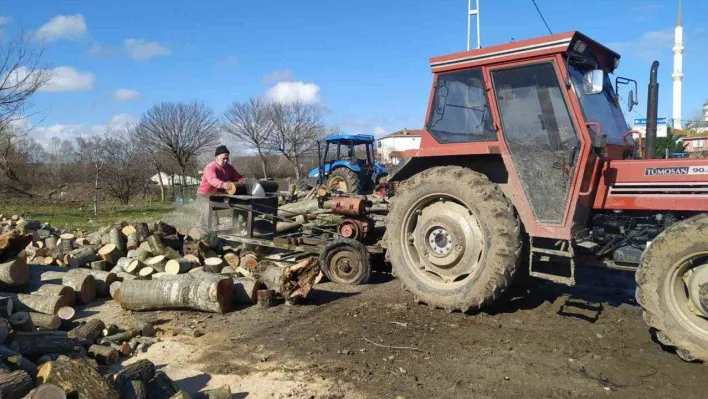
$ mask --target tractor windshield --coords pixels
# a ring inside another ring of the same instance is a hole
[[[602,134],[606,134],[608,144],[616,144],[621,145],[626,144],[623,139],[624,135],[630,131],[618,102],[615,99],[615,93],[611,81],[606,74],[604,80],[603,91],[597,94],[585,94],[583,87],[583,78],[584,74],[590,67],[570,63],[569,69],[574,88],[583,110],[586,122],[595,122],[600,124]]]

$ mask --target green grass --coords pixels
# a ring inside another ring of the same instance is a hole
[[[64,204],[0,204],[0,213],[6,216],[16,214],[24,214],[25,218],[38,220],[43,223],[48,223],[54,227],[72,230],[94,230],[107,225],[122,221],[131,222],[146,222],[155,221],[163,218],[174,209],[174,204],[169,203],[138,204],[125,206],[121,205],[104,203],[99,205],[98,215],[94,215],[93,206],[89,204],[81,206]]]

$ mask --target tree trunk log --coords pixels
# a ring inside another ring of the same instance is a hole
[[[30,274],[30,270],[25,257],[21,251],[19,256],[11,260],[0,264],[0,289],[22,286],[29,280]]]
[[[6,347],[7,346],[0,345],[0,356],[7,361],[6,362],[14,367],[22,370],[26,372],[34,379],[37,375],[37,365],[27,359],[17,352]]]
[[[118,227],[115,227],[110,230],[108,234],[109,234],[110,244],[115,245],[117,249],[123,253],[126,253],[126,245],[124,237]]]
[[[187,259],[192,265],[191,269],[192,268],[195,268],[201,266],[201,262],[199,257],[195,255],[192,255],[188,254],[184,256],[184,259]]]
[[[192,279],[170,280],[133,280],[123,282],[120,289],[120,303],[123,309],[130,310],[188,309],[220,313],[230,310],[233,300],[233,283],[228,277],[221,280],[198,280]]]
[[[137,380],[133,380],[124,384],[120,388],[120,394],[122,399],[148,399],[147,394],[146,388],[145,384],[141,381]]]
[[[167,262],[167,259],[162,255],[158,255],[147,259],[146,264],[148,266],[154,269],[155,271],[160,272],[165,272],[165,266]]]
[[[166,263],[164,268],[164,272],[171,274],[182,274],[187,272],[190,270],[191,264],[187,259],[181,258],[182,259],[171,260]]]
[[[64,296],[67,301],[67,306],[74,306],[76,297],[74,289],[71,287],[62,285],[54,284],[44,284],[40,286],[35,290],[30,293],[37,295],[54,296]]]
[[[261,284],[255,279],[248,277],[233,277],[234,287],[234,304],[256,304],[258,301],[257,293]]]
[[[13,296],[0,296],[0,317],[7,319],[11,316],[14,310]]]
[[[93,276],[95,280],[96,290],[96,294],[101,297],[110,297],[109,289],[110,285],[114,282],[118,280],[118,276],[114,273],[110,272],[101,271],[86,269],[75,269],[68,272],[70,273],[88,275]]]
[[[56,315],[49,315],[33,312],[28,312],[34,326],[42,329],[49,330],[56,330],[61,324],[61,318]]]
[[[133,259],[132,259],[128,257],[121,257],[116,263],[115,267],[111,270],[112,272],[116,273],[121,272],[125,272],[127,267]]]
[[[129,341],[135,337],[141,334],[141,330],[136,328],[137,329],[130,329],[126,331],[104,337],[99,339],[98,343],[102,345],[109,343],[119,343]]]
[[[96,255],[94,249],[89,246],[81,247],[69,253],[69,266],[76,268],[81,267],[87,264],[96,260]]]
[[[101,240],[102,234],[99,232],[94,232],[87,235],[86,238],[89,242],[90,245],[100,246],[101,244]]]
[[[126,248],[129,250],[133,250],[138,248],[139,244],[137,234],[132,234],[127,236]]]
[[[122,234],[127,237],[130,235],[135,234],[137,234],[137,232],[136,228],[132,225],[127,225],[121,229]]]
[[[191,399],[191,396],[186,392],[182,390],[181,390],[176,393],[176,394],[169,398],[172,399]]]
[[[125,271],[133,275],[137,275],[142,268],[145,267],[145,263],[137,259],[133,259],[125,266],[124,267]]]
[[[139,247],[135,249],[134,248],[132,258],[137,259],[144,262],[145,261],[149,258],[150,258],[150,252],[143,249],[143,248]]]
[[[138,273],[138,277],[141,279],[150,279],[151,275],[155,273],[155,270],[151,267],[143,267]]]
[[[57,245],[57,241],[58,241],[57,237],[52,235],[44,239],[45,248],[52,249]]]
[[[6,261],[14,258],[28,246],[32,241],[32,235],[28,234],[21,234],[18,230],[13,230],[7,233],[0,234],[0,261]]]
[[[225,262],[235,270],[240,266],[240,260],[239,256],[235,253],[231,252],[224,254],[223,258]]]
[[[109,377],[109,381],[112,381],[115,386],[119,387],[123,386],[132,381],[139,381],[146,385],[155,375],[155,365],[147,359],[143,359],[138,361],[123,368]]]
[[[151,379],[147,386],[147,396],[151,399],[169,399],[176,394],[179,390],[178,386],[162,371],[157,371],[152,381]]]
[[[154,235],[149,236],[147,240],[148,243],[151,249],[151,251],[155,256],[160,255],[164,255],[166,251],[166,247],[162,242],[160,238],[157,234],[152,234]]]
[[[94,301],[96,297],[97,285],[94,275],[81,273],[66,273],[62,280],[63,285],[68,286],[74,289],[76,296],[76,304],[88,304]]]
[[[148,252],[150,256],[157,255],[152,253],[152,250],[146,237],[146,240],[141,242],[139,248],[144,250],[144,251]]]
[[[281,268],[271,262],[261,262],[254,272],[254,277],[268,287],[268,289],[273,290],[283,296],[286,300],[291,301],[305,298],[315,283],[320,271],[319,261],[316,257],[312,256],[294,265]]]
[[[34,385],[32,379],[28,373],[19,369],[18,371],[0,373],[0,398],[7,399],[21,399],[33,389]]]
[[[15,332],[31,332],[35,331],[35,327],[31,318],[28,312],[17,312],[12,315],[9,320],[10,324]]]
[[[175,235],[164,236],[161,240],[164,245],[175,250],[181,250],[182,248],[182,243],[178,235],[174,234]]]
[[[231,392],[230,387],[225,385],[225,386],[210,390],[207,392],[208,398],[209,399],[231,399]]]
[[[88,350],[88,355],[92,358],[96,359],[99,364],[111,365],[117,362],[120,356],[118,351],[110,347],[99,345],[91,345]]]
[[[118,281],[116,281],[110,285],[109,290],[111,298],[116,299],[116,292],[119,291],[120,287],[122,284],[122,282]]]
[[[10,331],[10,323],[4,318],[0,318],[0,344],[3,344],[8,338]]]
[[[81,340],[88,340],[93,342],[102,335],[103,330],[105,326],[104,322],[99,319],[92,319],[84,324],[75,328],[68,332],[68,336],[74,338]]]
[[[67,399],[66,394],[63,389],[53,384],[43,384],[38,386],[34,389],[29,392],[23,399]]]
[[[155,233],[161,236],[167,236],[172,235],[177,233],[177,232],[176,228],[162,221],[158,221],[155,225]]]
[[[113,244],[107,244],[99,249],[98,254],[100,258],[106,262],[111,265],[116,265],[118,261],[123,255],[125,252],[122,251]]]
[[[136,232],[139,243],[140,242],[146,241],[150,234],[149,229],[146,223],[138,223],[134,225]]]
[[[78,398],[85,399],[119,399],[119,395],[99,373],[86,361],[82,359],[69,359],[65,357],[61,357],[60,359],[43,364],[39,369],[37,379],[40,384],[52,383],[60,387],[66,392],[74,392]]]
[[[90,263],[90,266],[92,270],[103,271],[107,271],[111,270],[109,265],[106,261],[102,260],[97,260],[99,261],[94,261]]]
[[[211,257],[209,258],[205,258],[204,261],[204,269],[212,273],[220,273],[220,272],[223,267],[224,263],[222,259],[217,257]]]
[[[236,274],[236,270],[232,268],[234,267],[229,266],[225,266],[221,269],[220,274],[232,275],[231,274]]]
[[[255,268],[257,267],[258,263],[257,255],[251,252],[247,252],[242,254],[240,257],[240,262],[239,266],[247,270],[251,271]]]
[[[80,343],[77,339],[69,337],[66,332],[54,331],[44,331],[40,332],[17,332],[15,335],[15,341],[19,346],[18,352],[23,355],[32,356],[39,356],[48,353],[69,353],[74,352],[80,347]]]
[[[0,293],[0,296],[5,297],[11,297],[13,301],[13,307],[14,311],[22,311],[35,312],[53,315],[57,313],[61,307],[68,306],[70,300],[62,296],[37,294],[20,294]]]
[[[71,252],[74,248],[74,243],[76,238],[73,234],[67,233],[60,235],[60,242],[61,252],[66,253],[67,253]]]

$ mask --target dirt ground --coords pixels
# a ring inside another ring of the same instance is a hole
[[[98,303],[82,312],[84,316],[99,316],[107,322],[133,317],[159,319],[164,339],[125,363],[144,358],[151,359],[189,393],[229,384],[236,398],[537,398],[704,398],[708,388],[706,365],[686,363],[654,341],[634,300],[633,274],[581,268],[578,273],[579,284],[571,288],[540,281],[514,287],[505,298],[486,311],[475,315],[449,313],[413,303],[411,298],[389,274],[375,274],[371,284],[355,287],[339,286],[330,282],[318,284],[305,305],[281,305],[268,309],[253,306],[223,315],[175,311],[131,313],[122,311],[112,302]],[[198,338],[170,335],[171,326],[197,326],[206,334]]]

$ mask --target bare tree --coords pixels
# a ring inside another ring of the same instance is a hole
[[[127,205],[132,197],[139,192],[149,178],[150,170],[143,166],[149,161],[150,155],[136,142],[130,139],[130,136],[118,135],[113,135],[104,139],[104,144],[106,147],[107,162],[103,179],[105,183],[106,192],[111,196],[119,200],[121,204]]]
[[[219,140],[218,121],[212,109],[202,103],[194,101],[189,103],[177,102],[165,102],[155,105],[145,112],[139,122],[135,135],[152,153],[156,154],[162,151],[168,152],[180,168],[182,187],[186,184],[185,176],[187,167],[196,159],[198,155],[208,147],[215,145]]]
[[[315,105],[298,102],[289,103],[272,103],[270,113],[273,128],[273,132],[268,141],[268,148],[281,154],[293,164],[297,180],[301,178],[301,160],[311,155],[324,130],[321,112]]]
[[[252,98],[245,102],[233,102],[229,109],[225,112],[224,121],[222,128],[225,132],[233,136],[242,144],[249,149],[255,150],[259,155],[264,179],[267,178],[267,162],[268,148],[267,143],[273,131],[273,124],[270,117],[269,108],[268,104],[257,98]]]
[[[103,170],[108,161],[108,156],[106,138],[95,136],[88,139],[85,139],[81,137],[76,137],[77,147],[76,158],[78,162],[82,162],[91,166],[93,170],[94,180],[94,213],[96,216],[98,212],[99,192],[99,180]]]
[[[0,132],[5,132],[12,123],[28,117],[27,112],[33,107],[32,97],[40,88],[50,80],[51,76],[50,70],[39,66],[43,51],[34,49],[29,46],[29,36],[22,31],[18,37],[4,41],[0,41]]]

